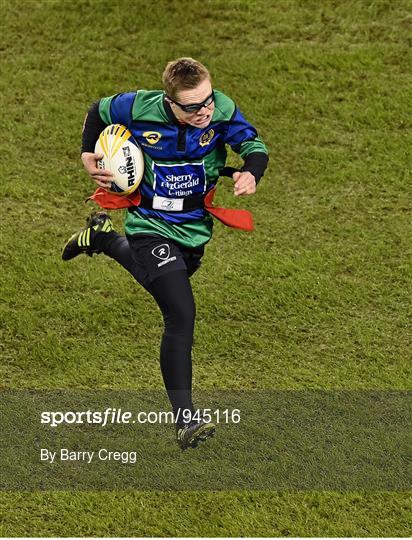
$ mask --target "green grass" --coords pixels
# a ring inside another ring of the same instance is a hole
[[[228,534],[234,536],[343,536],[408,536],[410,528],[408,521],[409,497],[402,493],[395,497],[389,493],[370,494],[302,493],[237,492],[172,494],[166,493],[118,493],[59,493],[33,494],[30,498],[26,494],[3,497],[0,502],[0,508],[5,517],[4,534],[9,536],[13,530],[20,535],[40,534],[46,536],[106,536],[201,536],[221,537]]]
[[[2,336],[0,374],[3,388],[161,388],[158,345],[162,329],[160,314],[150,298],[115,262],[101,257],[62,264],[59,249],[90,211],[83,201],[93,188],[79,161],[80,127],[89,104],[99,97],[137,88],[159,88],[162,68],[169,59],[191,54],[209,66],[217,87],[232,96],[259,131],[271,153],[270,167],[255,197],[234,199],[228,180],[222,183],[217,202],[253,210],[257,229],[252,235],[231,230],[217,224],[201,270],[192,280],[198,307],[194,364],[194,391],[211,388],[258,389],[357,389],[402,390],[410,388],[411,211],[410,166],[412,81],[411,54],[412,2],[403,0],[284,1],[125,1],[3,0],[0,6],[3,122],[1,197],[2,314],[6,322]],[[289,492],[153,493],[2,493],[3,536],[98,535],[406,536],[409,499],[408,493],[293,493]],[[121,227],[121,214],[114,221]]]

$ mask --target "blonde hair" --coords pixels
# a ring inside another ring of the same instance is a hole
[[[176,99],[177,94],[180,90],[193,89],[206,79],[211,80],[210,74],[206,67],[201,63],[190,57],[182,57],[172,61],[168,62],[162,76],[162,81],[167,95],[173,99]]]

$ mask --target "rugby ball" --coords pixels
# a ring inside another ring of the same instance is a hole
[[[137,189],[142,179],[144,171],[144,160],[143,153],[139,145],[129,130],[124,126],[120,124],[114,124],[106,127],[101,133],[95,147],[95,153],[103,154],[103,158],[97,162],[98,168],[110,170],[113,174],[112,184],[108,191],[121,195],[129,195]]]

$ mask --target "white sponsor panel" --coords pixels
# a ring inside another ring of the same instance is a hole
[[[183,205],[184,199],[173,199],[159,196],[155,195],[153,198],[153,202],[152,207],[157,210],[172,211],[183,211]]]

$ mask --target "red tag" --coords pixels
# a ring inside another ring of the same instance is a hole
[[[86,200],[92,200],[102,208],[107,209],[122,209],[134,206],[139,206],[141,199],[140,191],[137,190],[128,196],[118,195],[110,192],[105,189],[100,187]]]
[[[215,187],[206,194],[204,201],[205,209],[213,216],[227,226],[241,230],[250,231],[254,230],[252,214],[246,210],[231,209],[219,207],[214,207],[212,203],[216,191]],[[138,190],[127,197],[109,192],[103,188],[98,188],[88,200],[92,200],[102,208],[107,209],[122,209],[140,205],[141,199],[140,191]]]
[[[206,210],[225,225],[230,227],[248,231],[254,230],[253,219],[251,212],[244,210],[232,209],[213,206],[212,202],[216,192],[216,188],[211,189],[205,197],[204,202]]]

